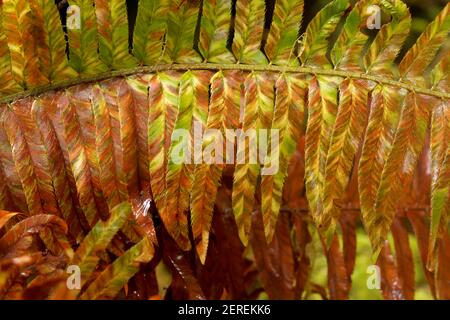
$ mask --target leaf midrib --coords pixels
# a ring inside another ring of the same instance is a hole
[[[367,80],[380,84],[388,85],[405,89],[412,92],[444,99],[450,99],[450,93],[443,92],[418,86],[414,84],[403,81],[391,79],[381,76],[377,76],[366,73],[340,70],[305,67],[266,65],[228,64],[199,63],[197,64],[163,64],[110,71],[105,72],[92,75],[80,76],[80,77],[41,86],[28,90],[5,96],[0,99],[0,104],[7,104],[26,97],[35,96],[54,90],[60,90],[80,84],[89,83],[93,83],[111,78],[129,76],[142,73],[150,73],[168,71],[209,70],[225,70],[256,71],[280,73],[293,73],[332,76],[347,78]]]

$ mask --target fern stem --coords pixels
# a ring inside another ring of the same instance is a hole
[[[405,89],[420,94],[446,99],[450,99],[450,93],[442,92],[431,89],[418,87],[413,84],[364,73],[353,72],[329,69],[322,69],[306,67],[297,67],[266,65],[223,64],[200,63],[198,64],[165,64],[132,68],[105,72],[94,75],[85,76],[63,81],[57,82],[47,85],[36,87],[32,89],[5,96],[0,99],[0,104],[6,104],[22,98],[39,95],[48,91],[64,89],[79,84],[95,82],[115,77],[121,77],[141,73],[148,73],[175,70],[179,71],[188,70],[229,70],[252,71],[261,71],[279,73],[299,73],[332,76],[336,76],[346,78],[361,79]]]

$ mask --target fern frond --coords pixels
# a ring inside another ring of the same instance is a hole
[[[374,210],[376,195],[381,179],[382,170],[391,148],[398,123],[400,115],[400,105],[404,98],[404,93],[398,91],[394,88],[387,86],[378,86],[373,90],[370,108],[370,113],[364,139],[361,158],[359,164],[358,178],[361,209],[363,220],[370,238],[374,237],[377,232],[375,225],[376,212]]]
[[[112,126],[109,113],[107,101],[103,91],[100,86],[94,86],[92,92],[92,106],[94,118],[95,132],[95,147],[98,158],[98,165],[99,183],[101,187],[101,191],[109,211],[124,201],[131,201],[126,195],[122,196],[124,192],[123,184],[121,187],[117,176],[116,161],[120,159],[120,154],[115,153],[114,146],[120,146],[120,143],[114,144],[112,136]],[[133,242],[137,242],[141,239],[130,226],[129,224],[125,224],[123,230],[125,235]],[[112,84],[111,88],[116,87]]]
[[[277,80],[275,84],[275,108],[272,124],[270,130],[278,130],[278,140],[275,145],[271,145],[270,154],[264,160],[264,165],[268,173],[261,178],[262,205],[261,209],[267,243],[271,242],[274,233],[276,229],[277,218],[282,204],[282,191],[287,174],[289,161],[297,148],[297,144],[304,126],[305,104],[304,98],[306,94],[307,82],[301,75],[295,74],[290,75],[282,74]]]
[[[427,129],[429,124],[431,112],[436,103],[435,99],[411,92],[407,95],[403,104],[398,127],[388,157],[384,166],[377,194],[375,206],[376,217],[372,219],[377,227],[374,231],[378,240],[371,238],[375,254],[379,253],[382,239],[385,239],[397,207],[396,201],[403,181],[412,174],[417,162],[418,157],[424,142]],[[438,29],[443,26],[439,23],[447,14],[447,8],[445,8],[442,14],[438,16],[431,26],[419,39],[417,43],[405,57],[412,65],[415,58],[422,60],[422,63],[426,65],[434,56],[438,48],[435,44],[428,43],[426,51],[423,58],[416,57],[418,48],[424,43],[429,36],[430,30],[434,28]],[[416,71],[411,71],[411,77],[417,77]],[[409,71],[403,71],[408,76]],[[426,67],[420,70],[424,71]]]
[[[232,47],[233,53],[239,63],[250,64],[267,64],[267,59],[260,50],[264,27],[265,11],[265,0],[238,0],[236,3],[236,13],[234,29],[234,35]]]
[[[328,39],[335,30],[342,16],[348,8],[349,4],[348,0],[338,0],[331,2],[318,12],[309,24],[305,32],[304,37],[301,41],[299,51],[299,58],[304,65],[311,66],[331,67],[330,63],[327,59],[326,54],[328,46]]]
[[[71,188],[68,175],[66,170],[64,157],[60,149],[60,143],[56,134],[53,128],[53,124],[44,110],[44,102],[40,99],[32,103],[30,114],[34,124],[39,123],[39,129],[32,138],[38,143],[34,146],[39,149],[32,152],[41,159],[35,164],[36,169],[41,166],[43,171],[48,170],[51,185],[53,185],[56,200],[62,216],[68,225],[69,233],[78,240],[83,236],[83,230],[78,218],[76,209],[73,203]]]
[[[69,65],[81,75],[94,74],[107,70],[106,66],[100,61],[98,53],[98,33],[95,10],[94,9],[94,0],[69,0],[68,20],[74,19],[73,24],[69,26],[67,31],[69,43]]]
[[[179,244],[184,247],[189,246],[187,239],[188,224],[185,211],[179,212],[175,201],[175,207],[171,207],[173,211],[166,210],[167,203],[168,191],[169,186],[168,181],[169,152],[171,144],[171,138],[179,108],[179,99],[178,94],[181,77],[180,73],[174,72],[172,73],[161,73],[154,75],[150,81],[150,105],[152,106],[149,111],[148,124],[148,137],[150,180],[151,187],[156,205],[162,220],[173,237],[179,240]]]
[[[77,74],[69,65],[66,52],[66,43],[62,26],[61,26],[59,13],[56,6],[53,2],[44,0],[31,0],[30,5],[33,21],[34,35],[39,35],[36,40],[37,52],[39,58],[40,68],[47,79],[52,82],[69,79],[77,76]]]
[[[150,184],[149,161],[150,157],[148,144],[149,140],[149,91],[150,75],[135,75],[126,79],[126,84],[129,88],[131,97],[131,100],[129,105],[131,109],[130,111],[134,113],[134,117],[136,136],[137,162],[138,160],[137,172],[139,179],[139,187],[145,198],[150,198]]]
[[[274,108],[274,88],[271,83],[273,76],[267,73],[253,72],[246,77],[245,84],[244,119],[242,129],[238,137],[237,156],[234,177],[232,197],[233,210],[239,230],[239,237],[244,244],[248,244],[248,236],[250,231],[252,215],[254,208],[256,187],[261,168],[258,162],[259,157],[256,151],[256,146],[260,146],[260,129],[270,129],[272,123]]]
[[[11,94],[20,90],[21,88],[18,83],[16,83],[13,75],[11,58],[9,50],[7,37],[3,27],[3,23],[4,17],[3,8],[1,8],[0,21],[0,70],[2,70],[2,76],[0,79],[0,93],[5,94]]]
[[[230,137],[227,133],[227,130],[237,129],[239,125],[240,99],[241,95],[240,84],[243,81],[241,72],[232,72],[219,72],[214,75],[211,80],[211,93],[208,117],[202,148],[204,154],[203,163],[196,166],[194,173],[192,193],[191,194],[191,222],[194,241],[196,245],[196,249],[202,263],[205,263],[209,239],[209,234],[211,226],[214,204],[216,200],[217,190],[221,182],[222,173],[226,159],[231,156],[227,146],[234,142],[234,137]],[[208,130],[218,130],[222,136],[219,136],[212,131],[208,136]],[[230,151],[234,156],[234,150]]]
[[[419,154],[422,149],[430,119],[430,113],[433,103],[430,97],[409,93],[404,100],[397,130],[393,140],[391,149],[384,165],[378,190],[374,209],[376,213],[373,219],[372,232],[373,237],[371,239],[374,249],[374,255],[377,255],[381,249],[382,243],[386,237],[394,216],[396,212],[398,199],[401,192],[401,188],[406,178],[412,174],[417,162]]]
[[[100,217],[104,219],[108,217],[109,211],[108,206],[103,193],[103,189],[100,178],[100,163],[99,156],[96,149],[96,134],[95,121],[92,102],[93,96],[93,87],[82,85],[67,90],[70,102],[74,106],[79,126],[81,142],[83,144],[90,173],[92,187],[95,203],[100,215]]]
[[[427,28],[421,35],[414,45],[406,54],[400,63],[399,67],[399,71],[403,78],[405,78],[411,81],[417,81],[423,78],[423,75],[427,68],[434,58],[436,53],[447,38],[450,25],[450,4],[447,4],[433,22],[429,24]]]
[[[154,249],[149,239],[145,237],[145,238],[131,248],[118,258],[101,273],[89,286],[83,293],[80,298],[92,300],[97,299],[111,299],[115,297],[119,291],[139,269],[141,263],[149,262],[153,258]]]
[[[433,294],[440,299],[448,294],[448,223],[450,208],[450,121],[449,4],[445,5],[408,52],[402,46],[409,36],[412,18],[407,5],[400,0],[330,0],[305,26],[300,24],[311,16],[303,0],[140,0],[137,4],[121,0],[68,0],[68,13],[60,12],[67,3],[39,0],[2,0],[0,6],[0,229],[11,248],[0,262],[0,298],[80,298],[149,297],[149,287],[141,297],[134,286],[165,263],[173,274],[171,289],[173,299],[182,294],[198,298],[249,298],[257,280],[270,297],[292,298],[305,296],[315,289],[327,298],[348,298],[355,261],[357,220],[359,212],[381,270],[383,297],[393,299],[414,298],[414,269],[404,216],[413,224],[425,273]],[[316,241],[322,243],[328,265],[328,290],[307,281]],[[69,263],[81,265],[83,290],[68,291],[62,267]],[[374,9],[381,9],[379,27],[369,31]],[[394,240],[395,259],[386,238],[391,231]],[[318,226],[318,237],[311,238],[310,220]],[[20,212],[32,218],[18,223],[23,216],[9,212]],[[209,278],[219,279],[212,287]],[[158,261],[148,264],[154,254]],[[252,248],[244,251],[250,240]]]
[[[167,17],[169,9],[170,0],[140,0],[139,4],[135,27],[133,35],[133,55],[142,63],[149,65],[156,63],[160,61],[165,61],[163,57],[165,53],[163,52],[164,40],[167,28]]]
[[[305,180],[307,197],[312,214],[323,235],[333,229],[332,225],[331,216],[323,214],[323,194],[326,159],[333,127],[336,119],[338,91],[339,84],[342,80],[336,77],[315,76],[310,81],[308,95],[308,114],[305,147],[305,155],[306,159],[305,166],[306,171]],[[320,65],[326,68],[331,68],[331,64],[326,57],[326,53],[328,45],[328,39],[334,31],[349,4],[347,0],[339,0],[330,3],[320,11],[316,15],[308,26],[299,49],[299,56],[303,64],[309,66],[315,66]]]
[[[308,114],[305,145],[305,179],[306,193],[312,215],[320,229],[323,237],[329,230],[333,234],[334,224],[330,215],[323,214],[324,206],[323,202],[324,193],[326,161],[332,134],[332,129],[335,123],[338,110],[338,104],[337,97],[339,84],[342,80],[336,77],[328,77],[318,76],[313,78],[309,84],[308,99]]]
[[[203,57],[204,62],[219,63],[234,63],[235,59],[230,51],[228,51],[227,46],[228,37],[230,29],[232,2],[227,0],[213,0],[211,1],[203,1],[202,13],[199,40],[199,50]]]
[[[67,148],[69,164],[75,180],[76,184],[77,193],[80,200],[80,206],[90,227],[92,226],[98,221],[97,209],[93,193],[93,188],[91,182],[91,175],[85,149],[82,140],[80,127],[75,109],[66,94],[62,94],[58,99],[58,104],[60,108],[61,116],[60,114],[63,131],[64,140]]]
[[[339,86],[339,104],[335,122],[333,126],[331,139],[324,170],[323,205],[323,211],[324,219],[334,219],[331,225],[335,225],[340,215],[346,189],[350,179],[355,156],[366,126],[367,116],[369,112],[368,105],[368,95],[372,85],[369,81],[346,79]],[[344,70],[362,71],[363,67],[360,62],[360,57],[364,49],[368,36],[362,32],[368,18],[367,14],[370,1],[359,1],[349,14],[341,32],[331,52],[331,58],[334,66]]]
[[[21,213],[15,212],[11,212],[3,210],[0,210],[0,229],[3,228],[3,227],[9,220],[15,216],[19,215]]]
[[[28,212],[28,207],[23,188],[21,181],[18,175],[12,154],[12,149],[5,131],[2,124],[0,127],[0,161],[2,170],[2,174],[5,182],[8,187],[8,190],[11,196],[12,203],[10,205],[20,212],[27,214]],[[0,125],[1,123],[1,118],[3,113],[0,113]]]
[[[138,187],[138,172],[137,168],[138,158],[138,151],[135,144],[136,136],[135,121],[132,108],[133,104],[133,99],[131,91],[127,84],[120,79],[106,82],[102,84],[101,90],[105,100],[107,111],[103,119],[110,119],[110,132],[111,142],[114,164],[114,170],[116,174],[117,186],[119,197],[122,201],[127,201],[131,198],[137,198],[139,194]]]
[[[38,185],[30,153],[22,131],[17,118],[12,111],[5,109],[4,108],[3,113],[0,117],[0,123],[2,126],[8,139],[9,144],[11,148],[12,156],[16,167],[14,171],[17,171],[18,176],[23,187],[23,190],[28,208],[28,211],[31,215],[43,213],[41,202],[41,197],[39,192]]]
[[[20,128],[22,131],[32,162],[39,192],[40,197],[42,201],[42,209],[49,214],[61,215],[55,195],[55,191],[53,183],[52,171],[51,165],[48,160],[43,140],[31,114],[31,109],[34,102],[27,100],[22,100],[13,104],[12,107],[17,118]]]
[[[433,270],[436,265],[436,242],[438,237],[442,237],[447,231],[450,208],[450,143],[449,139],[450,135],[450,112],[447,104],[443,101],[436,101],[431,118],[431,169],[432,175],[430,235],[429,243],[428,268]],[[443,57],[439,63],[432,72],[434,85],[448,91],[450,88],[450,76],[449,69],[450,59],[448,55]]]
[[[110,210],[116,206],[121,202],[116,174],[113,142],[111,134],[111,126],[110,119],[105,99],[103,92],[99,86],[94,86],[92,93],[92,108],[94,117],[95,133],[95,143],[96,153],[98,156],[98,165],[99,183],[102,187],[102,192],[109,209]]]
[[[409,32],[411,23],[411,18],[408,7],[400,0],[381,0],[380,5],[387,13],[391,15],[391,22],[382,26],[368,50],[364,58],[364,64],[367,72],[374,74],[393,74],[394,60],[398,54]]]
[[[368,113],[368,103],[369,83],[366,81],[362,81],[346,79],[340,84],[339,91],[339,103],[338,110],[331,138],[325,166],[323,197],[324,215],[333,217],[337,221],[339,217],[345,192],[349,182],[355,157],[365,129]]]
[[[360,58],[363,52],[368,36],[363,32],[366,27],[368,16],[368,9],[372,1],[370,0],[358,1],[355,6],[351,11],[347,17],[341,33],[339,35],[337,40],[332,49],[330,54],[333,65],[337,68],[344,70],[349,70],[360,71],[362,67],[360,62]]]
[[[180,81],[180,92],[178,114],[174,129],[174,134],[172,134],[172,143],[169,150],[169,155],[166,179],[166,207],[162,210],[169,215],[170,227],[169,232],[185,251],[191,248],[188,236],[187,210],[189,210],[190,196],[190,191],[193,186],[194,168],[193,163],[198,163],[202,161],[202,155],[198,154],[201,149],[201,138],[202,132],[207,124],[209,96],[209,87],[206,87],[202,84],[210,82],[211,74],[207,71],[198,71],[192,72],[188,71],[182,77]],[[192,216],[192,224],[196,225],[197,216]],[[200,155],[200,159],[196,158]]]
[[[181,75],[176,72],[171,73],[160,73],[153,75],[150,80],[149,95],[149,102],[152,107],[149,110],[147,130],[148,130],[148,151],[149,167],[151,189],[154,196],[154,200],[159,211],[163,212],[166,202],[166,174],[172,131],[174,127],[178,111],[179,103],[178,92]]]
[[[129,53],[128,46],[128,25],[126,3],[120,0],[95,0],[95,11],[97,20],[99,43],[99,52],[101,60],[111,69],[131,68],[136,65],[136,59]]]
[[[287,64],[297,66],[299,63],[297,59],[293,59],[295,56],[294,50],[297,42],[298,35],[298,31],[302,21],[304,2],[303,0],[296,0],[292,1],[288,0],[281,0],[275,2],[273,18],[266,44],[264,49],[267,56],[271,63],[277,65],[285,65]]]
[[[29,2],[25,0],[7,0],[2,2],[3,28],[6,35],[11,59],[12,72],[15,80],[23,89],[34,87],[38,85],[47,83],[48,79],[44,76],[43,72],[40,68],[39,57],[38,53],[36,49],[37,39],[33,36],[34,20]]]
[[[55,215],[38,214],[31,217],[25,219],[16,224],[5,234],[0,238],[0,252],[3,255],[9,250],[13,248],[22,238],[28,235],[28,233],[37,233],[41,230],[48,228],[56,230],[62,233],[67,233],[67,226],[63,220]]]
[[[164,49],[170,59],[170,61],[180,63],[192,63],[201,62],[201,58],[194,48],[194,38],[197,22],[199,7],[201,1],[195,0],[191,1],[179,0],[172,0],[167,19],[167,28],[166,43]]]
[[[106,249],[112,240],[114,236],[121,228],[131,213],[131,206],[127,203],[121,203],[112,210],[109,219],[106,221],[98,221],[77,249],[71,264],[79,266],[81,271],[82,279],[81,278],[82,285],[87,281],[97,265],[100,258],[96,255]]]

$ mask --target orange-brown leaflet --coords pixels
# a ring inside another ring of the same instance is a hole
[[[46,154],[50,167],[51,176],[55,194],[61,213],[69,227],[69,233],[79,240],[81,240],[82,233],[82,229],[76,209],[74,205],[72,196],[75,189],[72,189],[69,183],[67,170],[62,152],[60,148],[60,143],[57,138],[56,133],[49,118],[45,112],[40,100],[39,100],[31,106],[31,112],[34,122],[39,128],[40,134],[42,137],[42,141],[45,146]]]
[[[339,240],[336,234],[335,234],[328,250],[325,242],[323,240],[322,242],[324,250],[327,251],[328,275],[328,287],[330,291],[330,298],[334,300],[341,300],[348,299],[350,288],[350,282],[347,276],[346,263],[345,265],[344,257],[340,248]]]
[[[305,185],[303,182],[305,174],[305,158],[304,154],[305,144],[305,136],[302,134],[297,145],[297,149],[293,156],[291,157],[288,168],[288,173],[286,178],[285,185],[283,192],[283,201],[284,205],[294,209],[300,209],[308,207],[305,193]],[[300,178],[301,183],[298,182]]]
[[[65,183],[65,173],[62,166],[63,162],[53,160],[52,157],[57,156],[57,152],[58,144],[52,130],[48,131],[46,137],[41,134],[40,128],[49,129],[48,124],[45,118],[36,119],[35,114],[41,107],[37,101],[33,103],[31,99],[25,99],[15,103],[13,107],[15,114],[18,118],[30,151],[31,158],[33,161],[34,170],[37,178],[38,188],[42,203],[42,207],[45,213],[57,215],[61,217],[64,216],[72,228],[70,231],[75,237],[79,236],[81,230],[77,218],[74,214],[70,196],[70,192]],[[57,254],[60,250],[50,247],[55,241],[52,234],[47,230],[43,230],[40,234],[46,245],[51,251]]]
[[[264,232],[264,227],[260,210],[253,214],[252,220],[253,226],[251,234],[251,242],[255,258],[255,262],[259,272],[259,276],[265,290],[271,299],[294,299],[296,294],[295,290],[296,278],[294,256],[290,235],[290,226],[288,214],[285,212],[280,212],[280,216],[277,225],[277,230],[270,244],[267,244]]]
[[[175,110],[175,105],[168,106],[167,110],[161,110],[163,109],[156,110],[155,106],[161,104],[163,99],[162,90],[162,84],[155,74],[150,80],[150,110],[148,118],[148,124],[150,124],[160,117],[164,118],[163,122],[164,130],[163,136],[148,144],[148,151],[149,159],[155,158],[162,150],[164,157],[162,165],[158,167],[158,171],[153,172],[150,177],[151,181],[151,188],[156,204],[159,209],[159,201],[163,201],[165,186],[165,180],[167,164],[167,156],[170,143],[170,137],[171,131],[170,126],[173,130],[176,115],[174,117],[169,110]],[[148,129],[146,136],[147,138]]]
[[[45,84],[49,81],[40,70],[39,57],[36,50],[37,39],[34,33],[34,27],[31,12],[28,1],[22,0],[8,2],[8,11],[3,3],[3,27],[8,40],[10,52],[13,74],[16,82],[25,89],[31,87]]]
[[[22,131],[29,149],[31,158],[33,162],[34,171],[37,179],[37,183],[41,199],[44,212],[61,216],[61,211],[58,205],[53,183],[52,170],[43,138],[39,131],[38,124],[34,122],[31,113],[33,99],[27,98],[18,101],[12,105],[13,112],[20,122],[20,128]]]
[[[431,291],[433,297],[436,297],[436,293],[434,277],[434,273],[428,270],[426,266],[427,265],[428,249],[428,241],[429,229],[426,222],[426,213],[423,211],[412,211],[406,211],[406,216],[413,228],[417,241],[421,260],[424,273]]]
[[[115,172],[118,191],[121,201],[130,201],[133,208],[133,214],[139,224],[136,226],[138,234],[142,232],[139,227],[156,243],[156,237],[152,219],[150,217],[148,212],[144,212],[144,202],[150,198],[141,197],[139,191],[138,162],[138,151],[136,145],[138,139],[135,127],[136,127],[132,109],[133,103],[133,99],[130,88],[123,79],[118,79],[107,81],[102,84],[103,93],[108,110],[108,115],[110,122],[110,133],[112,138],[114,159],[115,168],[112,168]]]
[[[19,90],[20,90],[20,86],[15,82],[11,68],[9,50],[7,42],[7,38],[2,27],[0,30],[0,58],[0,62],[2,70],[2,76],[0,79],[0,93],[5,94],[11,94]],[[3,24],[3,16],[0,19],[0,24]]]
[[[88,230],[89,226],[77,195],[77,188],[74,174],[72,170],[70,158],[65,136],[65,128],[63,122],[62,111],[68,102],[65,92],[55,93],[57,92],[50,92],[40,97],[36,112],[36,118],[41,120],[39,121],[43,123],[41,126],[42,133],[46,135],[54,131],[59,147],[55,146],[52,156],[57,164],[64,167],[60,170],[64,170],[66,175],[68,188],[62,186],[66,191],[70,189],[70,194],[72,201],[73,207],[78,218],[80,225],[83,230]],[[64,210],[63,214],[68,214],[69,210],[67,211]],[[68,223],[71,231],[72,223]],[[46,119],[48,116],[48,124]]]
[[[216,199],[217,189],[221,183],[222,171],[225,164],[205,164],[203,163],[196,166],[194,173],[193,188],[191,196],[191,222],[193,235],[197,251],[202,261],[204,262],[206,255],[209,234],[209,230],[211,225],[214,204]],[[227,141],[226,140],[226,129],[237,129],[238,123],[240,107],[239,102],[240,90],[239,85],[243,75],[239,72],[231,71],[232,72],[217,73],[211,80],[209,113],[206,128],[219,130],[224,138],[222,149],[218,151],[220,153],[213,155],[221,159],[225,159]],[[210,143],[218,143],[215,140]]]
[[[112,19],[110,10],[111,10],[110,6],[109,1],[103,0],[95,0],[95,6],[96,10],[95,11],[97,20],[98,28],[98,36],[106,43],[113,45],[113,34],[111,26]]]
[[[94,116],[92,110],[91,100],[92,94],[92,88],[87,85],[79,85],[68,90],[68,95],[70,102],[75,109],[77,116],[78,117],[73,119],[79,123],[80,137],[84,147],[89,166],[94,197],[97,208],[102,218],[108,217],[109,213],[108,207],[103,194],[100,180],[99,165],[99,161],[95,147],[95,129]]]
[[[414,275],[414,264],[413,260],[412,251],[409,244],[408,233],[403,221],[400,217],[396,217],[393,222],[391,231],[394,239],[394,241],[398,274],[405,299],[411,300],[414,299],[415,280]]]
[[[354,162],[354,159],[363,136],[366,125],[369,108],[368,107],[368,99],[369,85],[367,81],[362,81],[346,79],[339,85],[340,99],[339,106],[327,156],[325,171],[325,184],[323,192],[325,214],[330,215],[336,220],[339,218],[343,199],[350,180]]]
[[[116,162],[114,156],[114,146],[111,134],[111,123],[108,109],[103,92],[100,86],[94,86],[92,89],[92,98],[91,98],[95,129],[95,157],[97,157],[98,164],[99,184],[100,189],[104,197],[108,207],[108,212],[121,203],[123,199],[120,196],[116,174]],[[136,235],[131,226],[126,222],[123,227],[124,234],[134,242],[138,242],[140,237]]]
[[[324,209],[323,196],[323,190],[326,161],[333,127],[338,107],[336,103],[337,96],[335,96],[339,80],[329,77],[321,77],[317,76],[310,81],[308,95],[308,120],[305,143],[305,164],[306,168],[305,175],[305,181],[308,200],[313,217],[318,224],[321,233],[328,230],[332,223],[331,215],[326,215],[322,214]]]
[[[60,283],[66,284],[67,274],[62,270],[56,270],[49,274],[41,274],[35,277],[31,282],[27,284],[26,288],[23,288],[22,299],[29,300],[42,300],[47,298],[51,289],[56,286]]]
[[[151,104],[149,102],[149,75],[138,74],[127,79],[127,82],[130,88],[132,111],[134,115],[134,121],[136,125],[137,143],[138,170],[140,189],[143,192],[144,196],[150,198],[151,193],[150,186],[149,163],[148,130],[149,108],[151,108]]]
[[[39,237],[40,239],[48,250],[52,255],[61,255],[62,253],[62,249],[59,243],[53,235],[52,231],[48,228],[43,227],[43,229],[39,231]]]
[[[24,192],[20,179],[18,175],[12,155],[12,151],[6,133],[1,125],[0,126],[0,170],[2,168],[3,176],[10,192],[12,201],[12,205],[18,209],[16,210],[24,213],[28,213],[28,209]],[[0,120],[2,115],[6,109],[3,109],[0,113]]]
[[[342,230],[343,246],[343,253],[345,265],[348,280],[351,284],[351,276],[353,273],[355,265],[357,240],[356,233],[356,221],[358,218],[357,212],[353,211],[343,211],[343,212],[339,221]]]
[[[66,95],[61,95],[58,104],[61,114],[61,119],[63,126],[65,143],[76,186],[79,202],[89,226],[93,226],[98,221],[99,217],[97,213],[97,207],[94,197],[88,160],[82,139],[80,125],[77,118],[75,108]]]
[[[5,210],[0,209],[0,230],[7,224],[10,219],[18,215],[20,215],[20,213],[16,212],[5,211]]]
[[[436,272],[436,279],[435,277],[436,285],[436,291],[438,299],[446,300],[450,299],[450,271],[449,267],[450,259],[450,238],[448,234],[449,233],[445,233],[442,238],[438,240],[438,264]]]
[[[4,252],[15,244],[25,236],[31,233],[36,233],[40,231],[44,228],[49,228],[53,229],[58,230],[63,233],[67,233],[67,226],[63,220],[53,215],[38,214],[23,220],[12,227],[0,240],[0,252]]]
[[[255,204],[255,194],[261,169],[259,164],[252,163],[250,157],[255,150],[254,148],[250,148],[250,144],[259,142],[257,140],[245,138],[246,141],[244,145],[240,144],[237,149],[237,159],[245,159],[243,164],[236,164],[234,173],[233,196],[233,208],[235,216],[240,233],[240,237],[245,245],[248,241],[248,237],[251,227],[251,217]],[[270,129],[272,123],[274,107],[273,103],[274,99],[275,89],[273,85],[274,76],[267,72],[253,72],[247,75],[244,85],[245,89],[244,104],[244,120],[242,128],[245,133],[252,128],[256,130],[265,129]],[[257,159],[257,155],[253,154],[253,158]]]
[[[306,86],[307,83],[302,75],[296,74],[289,75],[283,74],[275,81],[275,102],[272,126],[272,130],[276,130],[279,134],[279,141],[277,146],[271,146],[271,152],[277,148],[280,153],[276,156],[279,164],[277,173],[270,175],[266,175],[261,178],[262,202],[262,208],[263,222],[267,239],[270,242],[276,228],[277,219],[280,208],[282,204],[282,194],[290,159],[297,148],[297,144],[300,139],[303,130],[305,110]],[[272,155],[267,158],[272,158]]]
[[[126,83],[121,79],[116,79],[102,83],[102,87],[105,100],[108,110],[108,115],[110,122],[110,132],[113,144],[115,169],[116,173],[118,191],[122,200],[133,198],[137,198],[139,194],[138,175],[136,170],[138,162],[137,157],[135,122],[134,121],[132,108],[132,98],[131,93]]]
[[[383,169],[387,165],[386,163],[391,151],[399,119],[401,104],[404,99],[404,93],[392,87],[378,85],[372,92],[369,119],[365,134],[361,157],[359,163],[358,180],[359,186],[360,204],[363,221],[369,236],[372,246],[376,252],[380,252],[382,245],[383,237],[387,237],[386,226],[386,221],[396,213],[387,216],[385,212],[375,209],[377,197],[382,179]]]
[[[392,221],[395,215],[398,205],[399,196],[404,183],[412,175],[415,168],[426,137],[426,134],[430,119],[430,113],[433,100],[431,97],[409,93],[405,99],[400,119],[393,143],[391,152],[389,154],[384,167],[375,205],[375,212],[379,213],[374,220],[372,226],[372,237],[375,252],[376,252],[383,238],[387,236]]]
[[[399,278],[397,269],[392,255],[390,249],[389,244],[386,240],[378,258],[377,264],[380,268],[381,274],[381,287],[384,298],[388,300],[404,300],[405,296],[401,287],[401,283]]]
[[[99,186],[102,193],[108,206],[108,212],[118,205],[121,201],[118,188],[116,176],[116,169],[114,155],[114,147],[111,135],[111,127],[110,118],[103,93],[103,92],[99,86],[94,86],[92,89],[92,106],[93,110],[95,131],[94,130],[95,140],[95,157],[98,157],[98,169]]]
[[[15,210],[10,191],[5,178],[3,175],[3,171],[1,163],[1,156],[0,158],[0,209],[5,210]],[[1,229],[1,225],[0,223],[0,227]]]
[[[172,238],[166,233],[164,235],[164,246],[163,257],[165,264],[169,266],[172,270],[174,279],[173,279],[171,287],[173,287],[176,281],[180,281],[187,292],[185,299],[198,300],[204,300],[205,296],[202,289],[199,284],[189,259],[188,258],[188,254],[180,250],[179,248]]]
[[[427,217],[430,214],[424,211],[410,210],[406,214],[413,227],[416,236],[424,272],[432,293],[435,298],[442,299],[448,299],[450,273],[447,266],[450,261],[450,257],[448,254],[450,246],[447,231],[441,232],[441,236],[437,239],[435,252],[433,255],[437,261],[434,270],[428,270],[427,257],[429,258],[431,254],[428,241],[430,230]],[[412,197],[406,205],[412,206],[417,203],[421,206],[428,205],[429,201],[430,182],[431,178],[430,174],[426,170],[430,165],[430,160],[427,153],[423,152],[418,164],[418,168],[414,177]],[[424,151],[429,149],[429,141],[427,138],[427,142],[424,147]]]
[[[178,243],[183,249],[188,250],[191,246],[188,233],[188,212],[190,205],[190,198],[193,185],[194,171],[195,167],[190,158],[187,163],[177,163],[171,160],[168,163],[166,178],[166,206],[162,211],[162,218],[171,235],[176,239]],[[198,71],[188,72],[181,77],[179,88],[179,105],[177,118],[175,124],[175,128],[189,131],[189,136],[188,145],[194,148],[194,162],[201,160],[195,152],[195,148],[201,147],[201,141],[202,137],[197,136],[195,126],[200,126],[202,132],[207,124],[209,99],[209,86],[204,84],[209,83],[212,75],[210,71]],[[193,212],[191,216],[192,225],[196,227],[194,231],[198,232],[197,226],[204,227],[204,222],[209,225],[208,230],[211,222],[210,216],[199,215]],[[176,88],[176,81],[172,80],[168,86],[167,90],[172,90]],[[200,258],[204,261],[207,245],[203,242],[203,251]],[[173,143],[168,150],[173,150]],[[172,131],[171,124],[168,130]],[[172,157],[171,153],[168,157]],[[198,233],[194,235],[198,237]]]
[[[29,149],[16,117],[11,110],[6,109],[3,114],[1,122],[11,147],[12,157],[13,158],[18,175],[23,188],[28,208],[28,212],[33,215],[44,213],[41,204],[41,199],[37,184]]]
[[[305,216],[298,212],[291,212],[291,221],[295,235],[293,246],[294,255],[296,259],[295,263],[296,269],[296,298],[299,299],[301,298],[309,277],[310,267],[310,260],[306,252],[306,246],[312,241],[311,236],[308,229],[308,224],[305,220]]]
[[[226,278],[225,288],[229,295],[236,299],[247,297],[246,288],[246,271],[251,263],[243,257],[245,248],[239,238],[237,226],[232,212],[230,182],[225,180],[222,185],[218,188],[216,200],[216,207],[213,218],[212,232],[216,239],[222,239],[216,242],[220,252],[219,256],[224,268],[227,273]],[[206,261],[211,258],[208,256]],[[217,257],[211,256],[212,259]]]
[[[42,73],[50,80],[51,72],[51,62],[50,49],[46,40],[46,32],[44,29],[45,20],[44,22],[44,13],[41,9],[39,5],[36,1],[29,1],[30,6],[32,15],[30,15],[31,19],[29,29],[32,30],[33,36],[35,43],[36,56],[38,57],[39,65]]]
[[[359,226],[357,224],[361,213],[354,209],[359,207],[358,178],[358,166],[356,164],[360,160],[362,144],[360,146],[354,160],[354,165],[347,188],[343,203],[347,203],[349,210],[343,210],[341,217],[339,221],[342,232],[343,249],[345,264],[349,281],[351,285],[351,276],[353,273],[355,265],[356,256],[357,236],[356,231]]]
[[[151,140],[148,144],[148,155],[150,160],[158,157],[158,154],[163,153],[163,159],[154,172],[150,174],[151,189],[158,209],[162,208],[162,201],[164,201],[166,185],[165,187],[167,164],[167,158],[171,141],[171,136],[177,114],[177,106],[172,104],[171,102],[167,102],[163,107],[164,92],[163,94],[164,89],[168,91],[173,95],[178,95],[178,86],[168,86],[164,88],[164,86],[157,73],[150,78],[149,91],[149,105],[150,107],[148,119],[148,125],[155,123],[158,119],[162,119],[162,132],[159,137],[155,137],[152,139],[149,134],[148,137]],[[173,72],[168,75],[179,81],[181,74]],[[148,130],[146,136],[147,137]]]

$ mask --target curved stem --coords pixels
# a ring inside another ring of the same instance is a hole
[[[253,71],[260,71],[280,73],[299,73],[319,75],[336,76],[346,78],[350,78],[367,80],[382,84],[398,87],[421,94],[443,98],[450,99],[450,93],[442,92],[426,88],[417,87],[413,84],[364,73],[345,71],[330,69],[322,69],[307,67],[297,67],[266,65],[221,64],[202,63],[198,64],[165,64],[139,67],[114,71],[110,71],[95,75],[84,76],[48,85],[38,87],[25,91],[17,93],[0,98],[0,104],[8,103],[26,97],[38,95],[49,91],[62,89],[79,84],[86,83],[95,82],[115,77],[128,76],[140,73],[148,73],[172,70],[178,71],[189,70],[230,70]]]

